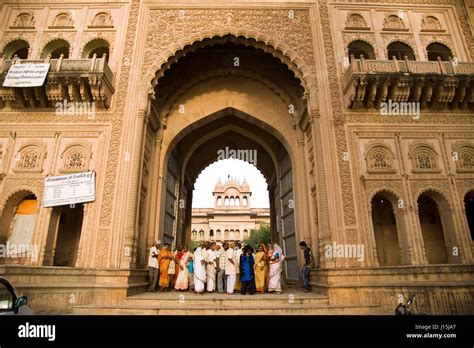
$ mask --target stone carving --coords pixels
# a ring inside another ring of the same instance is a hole
[[[64,12],[57,14],[52,23],[49,27],[52,28],[59,28],[63,29],[74,28],[74,21],[72,17],[72,14],[68,12]]]
[[[432,15],[427,15],[423,17],[421,25],[422,29],[422,31],[443,31],[443,29],[440,22],[438,18]]]
[[[94,17],[90,24],[87,26],[90,28],[113,28],[113,21],[110,12],[98,12]]]
[[[453,157],[456,163],[458,173],[459,172],[474,172],[474,144],[467,142],[463,141],[459,141],[453,145]]]
[[[162,65],[177,52],[184,49],[194,43],[217,36],[233,35],[237,37],[241,36],[256,40],[252,45],[265,50],[274,49],[269,51],[289,65],[290,69],[296,64],[295,74],[303,75],[303,85],[315,85],[312,79],[315,75],[314,62],[312,48],[311,29],[308,10],[293,10],[292,15],[286,9],[191,9],[187,10],[161,9],[150,11],[147,38],[147,50],[145,54],[145,82],[151,81]],[[212,27],[212,33],[208,29]],[[284,56],[281,52],[285,52]]]
[[[121,115],[117,117],[118,112],[112,114],[115,119],[112,126],[111,136],[111,140],[109,144],[109,151],[107,157],[107,161],[100,213],[99,221],[101,226],[105,226],[110,225],[112,217],[112,211],[114,194],[116,182],[119,158],[123,120]],[[130,76],[130,65],[125,63],[127,59],[132,56],[135,39],[137,32],[137,26],[140,3],[139,1],[134,1],[131,6],[124,48],[122,64],[120,75],[120,79],[116,96],[116,101],[115,110],[124,110],[127,98],[128,80]]]
[[[356,223],[353,188],[351,182],[351,173],[349,161],[344,160],[344,155],[347,150],[346,132],[344,126],[346,121],[342,111],[342,105],[340,97],[340,88],[339,79],[335,78],[329,80],[329,86],[331,97],[331,104],[333,112],[333,119],[337,150],[337,159],[339,168],[339,172],[342,191],[342,197],[344,216],[344,223],[347,225],[353,225]],[[327,3],[319,3],[319,16],[323,30],[323,38],[324,50],[326,54],[326,60],[329,76],[338,76],[337,67],[333,42],[333,36],[330,29],[331,27],[328,7]]]
[[[425,143],[414,142],[416,143],[411,144],[409,150],[409,157],[412,161],[413,172],[440,172],[438,165],[437,160],[439,156],[432,145]]]
[[[89,161],[91,154],[91,149],[90,144],[81,142],[77,142],[69,145],[63,152],[61,156],[63,160],[63,164],[61,170],[59,171],[63,172],[87,171],[89,166]]]
[[[34,16],[32,12],[24,12],[20,14],[19,14],[15,19],[12,26],[9,28],[22,29],[34,29],[35,23]]]
[[[42,172],[43,161],[46,154],[46,145],[39,141],[29,141],[22,145],[15,156],[16,163],[14,171],[19,172]]]
[[[365,154],[365,158],[367,162],[367,169],[369,173],[394,173],[395,171],[393,163],[395,157],[393,153],[385,144],[378,142],[368,145]]]
[[[402,18],[401,19],[398,15],[392,14],[385,16],[383,27],[383,30],[403,30],[405,29],[405,25]]]
[[[367,25],[367,23],[362,15],[358,13],[351,13],[347,15],[346,24],[346,29],[355,29],[359,30],[370,29]]]

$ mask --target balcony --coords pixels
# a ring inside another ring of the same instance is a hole
[[[58,102],[73,102],[93,103],[99,108],[109,108],[111,96],[114,92],[114,75],[107,64],[105,56],[98,58],[94,55],[92,58],[82,59],[63,59],[61,58],[49,60],[50,68],[44,84],[39,87],[3,87],[2,85],[6,75],[11,65],[19,63],[37,64],[48,62],[43,60],[0,59],[0,109],[8,106],[11,108],[52,108]]]
[[[389,100],[399,102],[414,102],[419,103],[421,109],[442,110],[446,108],[461,110],[474,110],[474,63],[465,63],[450,61],[427,61],[393,60],[367,60],[362,58],[351,60],[350,64],[343,74],[342,80],[343,92],[346,105],[349,109],[357,110],[362,109],[379,109],[381,104]]]

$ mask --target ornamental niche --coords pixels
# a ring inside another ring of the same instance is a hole
[[[368,146],[365,154],[365,158],[367,163],[367,169],[368,173],[394,173],[395,171],[393,162],[395,158],[394,154],[391,151],[385,144],[379,143],[375,143]]]
[[[458,172],[474,172],[474,144],[467,142],[458,142],[453,145],[453,158],[456,164]]]
[[[436,173],[442,172],[441,171],[438,166],[438,155],[432,145],[427,144],[423,143],[415,143],[410,146],[409,158],[412,160],[412,167],[414,173],[421,173],[425,172]]]
[[[39,141],[32,141],[34,142],[29,142],[21,146],[15,157],[17,161],[16,165],[14,169],[15,172],[42,172],[43,163],[46,153],[46,148],[45,144]]]
[[[64,151],[61,156],[63,160],[63,165],[59,172],[70,172],[87,171],[89,166],[89,160],[91,156],[91,148],[90,144],[84,143],[75,143],[68,146]]]

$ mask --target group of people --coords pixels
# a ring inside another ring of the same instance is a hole
[[[158,285],[161,292],[173,289],[180,291],[193,291],[200,294],[207,292],[211,293],[215,291],[231,294],[237,291],[244,295],[264,292],[281,293],[281,282],[282,264],[284,257],[281,247],[277,243],[264,245],[260,244],[256,252],[248,245],[243,247],[239,242],[231,243],[225,242],[221,245],[214,242],[204,242],[192,251],[186,246],[180,246],[175,251],[170,250],[170,244],[165,242],[161,248],[161,241],[157,240],[150,249],[148,262],[150,286],[149,291],[156,291]]]

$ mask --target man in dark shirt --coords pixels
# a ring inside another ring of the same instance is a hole
[[[303,251],[303,252],[305,263],[302,271],[302,275],[304,287],[304,292],[309,292],[310,290],[309,278],[310,268],[314,268],[314,259],[312,255],[311,248],[310,249],[306,243],[307,242],[302,241],[298,244]]]

